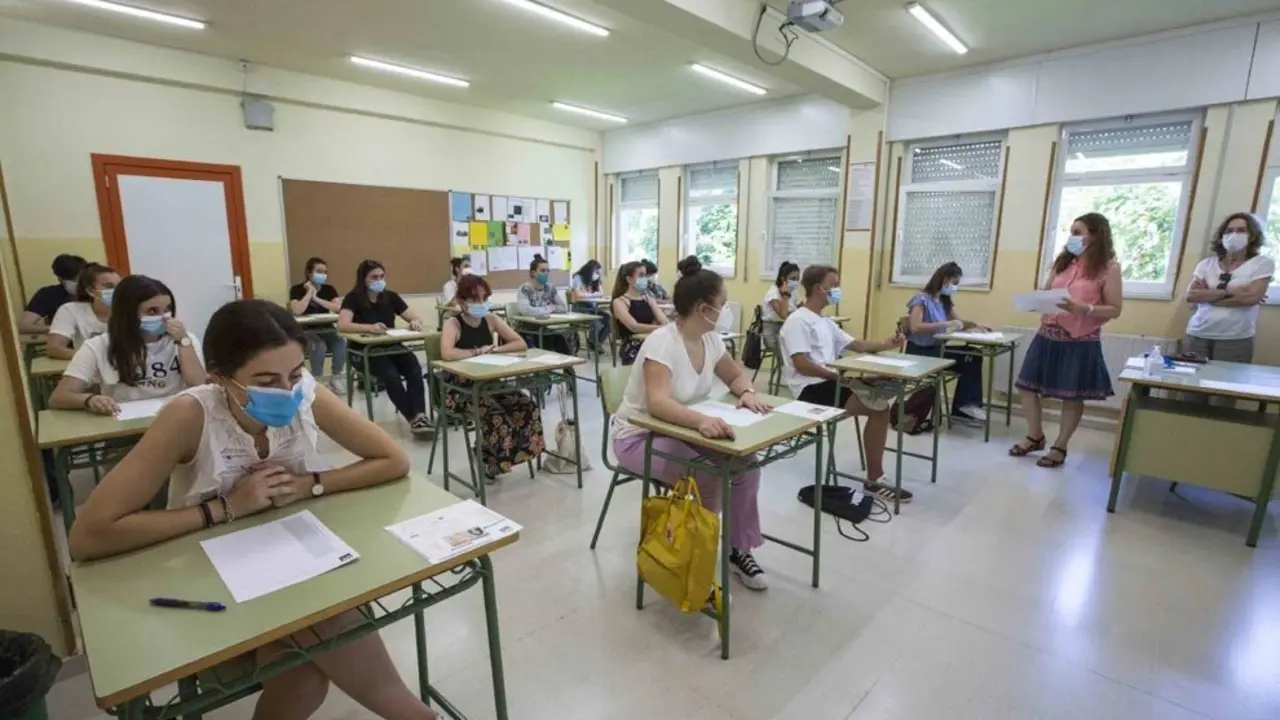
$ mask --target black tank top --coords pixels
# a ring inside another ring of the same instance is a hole
[[[459,326],[459,336],[455,344],[457,349],[476,349],[494,344],[493,333],[489,325],[488,317],[485,317],[478,326],[472,327],[461,319],[457,318]]]
[[[645,298],[637,299],[628,298],[629,306],[629,311],[632,317],[637,323],[649,325],[653,325],[657,324],[652,308]],[[634,334],[627,328],[619,323],[620,329],[620,333],[623,338],[630,338]]]

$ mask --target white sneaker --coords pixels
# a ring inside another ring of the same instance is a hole
[[[328,386],[333,393],[341,397],[345,397],[346,391],[345,382],[341,376],[335,375],[328,381]]]
[[[768,583],[763,570],[749,551],[731,550],[730,561],[733,571],[745,587],[757,591],[762,591],[768,589]]]
[[[967,405],[960,408],[960,412],[977,421],[985,421],[987,417],[986,411],[980,405]]]

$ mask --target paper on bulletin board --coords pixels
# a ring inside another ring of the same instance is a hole
[[[482,250],[488,246],[488,223],[472,221],[469,225],[469,248]]]
[[[570,241],[570,229],[568,223],[559,222],[552,225],[552,237],[555,242],[564,242],[566,243]]]
[[[536,217],[528,222],[548,223],[552,222],[550,216],[551,208],[550,201],[545,199],[538,199],[535,204],[536,212]]]
[[[516,236],[517,240],[516,244],[526,246],[531,244],[531,226],[529,223],[521,222],[516,224]]]
[[[519,202],[522,208],[522,213],[520,217],[514,218],[518,221],[523,222],[534,222],[536,209],[534,198],[521,198]]]
[[[488,252],[490,269],[494,271],[511,270],[519,269],[520,265],[518,254],[519,248],[515,247],[503,247],[490,248]]]
[[[546,256],[551,268],[559,270],[570,270],[570,253],[568,249],[556,246],[548,246]]]
[[[553,213],[552,222],[558,224],[568,224],[569,220],[568,205],[568,201],[553,201]]]
[[[519,223],[512,221],[505,222],[505,244],[514,246],[518,244],[518,227]]]
[[[546,243],[552,242],[553,240],[552,226],[550,222],[540,223],[539,231],[539,235],[541,242]]]
[[[532,263],[536,255],[541,255],[545,260],[547,256],[546,250],[540,246],[518,246],[517,249],[519,253],[518,261],[520,267],[525,268],[529,267]]]
[[[509,206],[509,198],[505,196],[493,196],[491,199],[491,220],[504,222],[508,220]]]
[[[450,247],[452,256],[459,256],[464,254],[470,250],[470,224],[466,222],[452,222],[452,229]]]
[[[472,216],[472,195],[469,193],[450,192],[451,215],[453,222],[463,223],[468,222]]]
[[[488,265],[487,252],[482,249],[480,250],[474,250],[469,254],[472,274],[482,276],[487,274],[488,270]]]
[[[505,245],[505,223],[500,221],[491,221],[487,223],[487,245],[491,248]]]
[[[863,163],[851,163],[849,167],[845,226],[845,230],[870,230],[874,204],[874,196],[876,165],[875,161]]]
[[[486,195],[480,195],[478,194],[473,196],[473,219],[477,221],[487,221],[490,217],[490,197]]]

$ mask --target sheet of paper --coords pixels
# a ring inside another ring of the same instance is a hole
[[[1005,340],[1005,334],[998,332],[957,332],[949,334],[952,339],[999,342]]]
[[[793,401],[774,408],[774,411],[811,420],[826,421],[844,414],[844,409],[814,404],[801,401]]]
[[[1062,312],[1057,305],[1068,297],[1068,291],[1064,288],[1060,289],[1043,290],[1014,295],[1012,299],[1015,309],[1021,312],[1054,313]]]
[[[536,218],[535,213],[535,200],[532,198],[520,198],[520,204],[522,211],[520,215],[516,220],[528,223],[535,222]]]
[[[1219,390],[1238,393],[1280,398],[1280,387],[1208,380],[1199,380],[1198,384],[1200,388]]]
[[[493,354],[481,355],[471,358],[467,358],[465,362],[496,366],[507,366],[519,363],[525,359],[515,355]]]
[[[463,223],[468,222],[472,217],[472,194],[468,193],[450,192],[451,217],[454,222]]]
[[[545,249],[541,246],[518,246],[518,259],[520,267],[524,268],[528,268],[534,260],[535,255],[541,255],[545,258],[548,258]]]
[[[473,196],[473,219],[476,221],[486,221],[490,219],[490,196],[477,194]]]
[[[523,222],[525,215],[525,208],[522,198],[509,198],[508,217],[508,221]]]
[[[555,353],[548,353],[546,354],[529,356],[525,358],[528,361],[545,364],[558,364],[575,358]]]
[[[487,245],[489,248],[502,247],[506,244],[505,234],[506,228],[506,223],[501,221],[490,221],[487,225]]]
[[[357,560],[359,555],[307,510],[272,522],[200,542],[201,546],[236,602],[244,602],[305,581]]]
[[[846,230],[868,230],[871,226],[874,198],[876,167],[876,162],[867,162],[863,163],[850,163],[848,173],[846,215]]]
[[[115,416],[117,420],[123,421],[139,419],[156,416],[169,397],[152,399],[123,402],[119,403],[119,411]]]
[[[397,329],[393,328],[387,330],[385,334],[390,337],[403,337],[421,334],[419,332],[408,329]]]
[[[510,202],[510,198],[506,196],[493,196],[491,199],[491,220],[504,222],[508,220]]]
[[[541,243],[546,244],[551,242],[554,240],[552,228],[552,224],[548,222],[539,224],[539,239]]]
[[[549,200],[545,199],[538,199],[535,204],[536,210],[536,216],[531,222],[543,223],[548,224],[551,222],[551,204]]]
[[[1175,363],[1172,368],[1166,367],[1159,372],[1164,373],[1188,375],[1194,375],[1199,370],[1194,364],[1180,363]],[[1141,371],[1145,371],[1145,359],[1141,357],[1132,357],[1127,359],[1125,367],[1128,369],[1135,369]]]
[[[746,427],[761,421],[767,416],[742,408],[716,401],[705,401],[689,407],[689,409],[710,416],[725,420],[729,425],[737,427]]]
[[[473,249],[469,254],[471,266],[472,274],[482,276],[487,275],[488,271],[488,253],[482,249]]]
[[[470,250],[470,232],[471,224],[467,222],[453,222],[451,235],[450,246],[452,256],[460,256],[466,253]]]
[[[916,364],[916,360],[908,358],[890,357],[875,355],[867,355],[854,358],[858,362],[896,367],[909,367]]]
[[[552,201],[552,217],[551,221],[554,223],[567,224],[569,223],[568,201]]]
[[[531,244],[531,225],[526,222],[517,222],[515,236],[517,245],[528,246]]]
[[[522,526],[471,499],[385,528],[391,534],[430,563],[434,564],[473,550],[520,531]]]
[[[569,250],[570,249],[556,246],[548,246],[546,249],[546,256],[550,266],[554,269],[566,270],[570,269]]]
[[[568,243],[570,240],[570,228],[568,223],[557,223],[552,225],[552,239],[556,242],[561,242]]]
[[[490,248],[488,252],[489,258],[489,268],[491,271],[514,270],[519,269],[521,265],[519,258],[519,248],[512,246],[497,247]],[[527,263],[524,267],[528,267]]]
[[[488,223],[484,222],[471,222],[469,225],[468,235],[469,245],[471,249],[484,250],[488,245]]]

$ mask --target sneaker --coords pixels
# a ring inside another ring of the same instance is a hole
[[[749,551],[732,550],[730,560],[734,573],[747,588],[758,591],[767,590],[768,584],[764,572]]]
[[[328,386],[333,393],[341,397],[345,396],[346,392],[345,380],[340,376],[334,375],[328,383]]]
[[[980,405],[972,404],[974,405],[967,405],[958,409],[960,413],[970,418],[981,422],[986,420],[987,417],[986,412]]]
[[[424,416],[410,423],[411,432],[416,435],[434,435],[436,430],[428,418]]]

